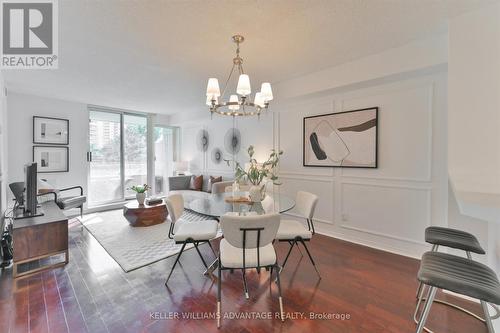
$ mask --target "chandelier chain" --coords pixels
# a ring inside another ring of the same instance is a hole
[[[229,81],[231,78],[234,71],[235,65],[234,63],[233,65],[230,72],[228,77],[227,78],[225,82],[224,87],[221,94],[220,98],[222,99],[223,98],[228,85]]]

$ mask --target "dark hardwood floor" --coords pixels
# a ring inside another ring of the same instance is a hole
[[[169,283],[170,288],[165,288],[164,281],[175,257],[170,258],[126,274],[89,233],[76,220],[72,220],[70,228],[70,263],[64,267],[16,280],[12,280],[10,268],[0,272],[0,332],[256,332],[370,332],[415,332],[412,316],[415,303],[417,260],[404,257],[319,235],[314,236],[310,249],[318,263],[323,278],[319,281],[304,252],[304,258],[295,249],[282,275],[285,310],[289,316],[299,313],[328,313],[349,315],[349,319],[288,319],[283,323],[275,319],[224,319],[222,328],[218,331],[214,319],[166,319],[168,315],[187,313],[210,314],[216,311],[217,278],[202,276],[202,265],[194,250],[189,250],[184,254]],[[264,271],[260,275],[253,271],[248,274],[250,299],[246,300],[243,295],[241,273],[223,272],[222,310],[242,313],[279,311],[276,285],[269,286],[269,273]],[[484,325],[462,314],[440,305],[433,305],[429,326],[439,332],[486,332]],[[478,304],[454,300],[477,313],[481,313]],[[278,255],[282,261],[287,249],[287,244],[276,244]],[[203,252],[207,259],[213,256],[207,246],[202,245]],[[452,296],[440,295],[450,300]]]

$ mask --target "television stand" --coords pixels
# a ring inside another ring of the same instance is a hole
[[[14,213],[14,220],[17,220],[22,219],[36,217],[45,215],[44,214],[44,212],[40,205],[38,205],[35,213],[27,212],[25,212],[23,207],[19,207]]]
[[[28,217],[14,221],[13,226],[13,277],[16,278],[39,272],[44,270],[62,266],[69,262],[68,239],[68,219],[54,202],[50,201],[42,204],[44,215],[35,217]],[[64,260],[56,263],[51,262],[47,265],[41,266],[41,262],[37,268],[25,270],[20,272],[18,269],[19,265],[38,260],[54,256],[64,254]]]

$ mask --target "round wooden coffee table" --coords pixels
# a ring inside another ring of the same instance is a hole
[[[133,200],[126,204],[123,209],[123,214],[132,227],[145,227],[163,223],[166,220],[168,213],[166,205],[164,202],[154,205],[139,205],[137,201]]]

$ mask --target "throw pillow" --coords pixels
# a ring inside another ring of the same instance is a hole
[[[212,184],[219,182],[222,182],[222,176],[216,177],[210,176],[210,180],[209,180],[207,192],[211,193],[212,189]]]
[[[203,182],[203,175],[198,175],[200,176],[193,175],[191,178],[190,184],[190,188],[191,190],[200,191],[202,190]]]

